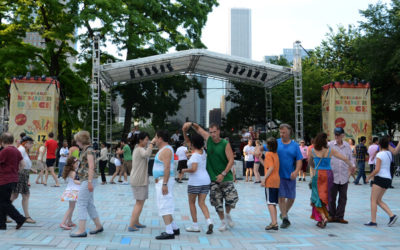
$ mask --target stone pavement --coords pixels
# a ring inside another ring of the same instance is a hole
[[[349,187],[346,217],[349,221],[349,225],[329,224],[326,229],[320,229],[315,226],[316,223],[309,218],[311,211],[309,203],[310,191],[308,187],[308,182],[297,182],[297,198],[289,215],[292,224],[290,228],[273,232],[268,232],[263,229],[270,221],[266,205],[263,188],[258,185],[241,181],[236,186],[239,193],[239,202],[231,214],[236,224],[234,228],[222,233],[218,231],[219,221],[214,209],[208,206],[215,224],[215,230],[213,235],[205,235],[206,224],[203,216],[198,209],[199,222],[203,231],[199,233],[191,233],[185,232],[184,227],[191,223],[186,191],[187,187],[186,183],[175,185],[175,191],[176,211],[174,217],[177,223],[181,228],[181,235],[174,240],[158,241],[153,238],[164,230],[162,219],[158,216],[155,202],[154,183],[151,179],[149,199],[146,203],[140,220],[148,227],[138,232],[128,232],[127,227],[134,202],[130,185],[99,185],[95,190],[95,203],[105,230],[103,233],[85,238],[73,239],[69,237],[69,231],[64,231],[58,227],[68,204],[60,201],[60,196],[64,190],[65,184],[60,188],[49,187],[54,184],[51,178],[48,186],[34,184],[35,175],[31,175],[32,184],[30,206],[31,215],[38,223],[34,225],[25,224],[20,230],[15,230],[15,223],[8,224],[8,230],[0,232],[0,249],[174,249],[247,249],[330,248],[375,249],[379,248],[394,249],[400,249],[400,220],[392,227],[387,227],[388,217],[384,212],[378,208],[377,228],[369,228],[362,224],[370,220],[370,207],[369,203],[370,189],[368,185],[356,186],[352,184]],[[400,215],[400,180],[394,182],[395,189],[391,189],[385,194],[384,199],[395,213]],[[21,202],[20,197],[15,203],[16,207],[21,211]],[[91,221],[89,228],[95,227]]]

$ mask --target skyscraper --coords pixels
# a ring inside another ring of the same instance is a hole
[[[233,8],[231,10],[230,35],[230,54],[234,56],[238,56],[251,59],[252,55],[252,43],[251,20],[251,9]]]
[[[244,8],[231,8],[230,25],[230,45],[229,43],[230,51],[231,56],[237,56],[251,59],[252,55],[252,43],[251,20],[251,10]],[[225,111],[223,115],[225,118],[228,112],[236,105],[230,101],[226,101],[225,106]],[[227,81],[225,96],[228,96],[229,90],[233,88],[233,85]]]
[[[198,90],[192,89],[186,93],[186,97],[180,101],[180,109],[178,110],[176,115],[168,117],[168,120],[176,122],[182,124],[187,121],[191,121],[197,123],[203,127],[206,127],[207,113],[207,100],[206,102],[207,94],[207,78],[198,76],[197,80],[201,85],[203,90],[204,98],[200,98],[199,95]]]

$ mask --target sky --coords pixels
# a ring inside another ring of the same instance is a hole
[[[358,22],[364,20],[358,11],[367,9],[369,4],[376,4],[379,0],[245,0],[219,0],[219,6],[215,7],[212,12],[208,15],[208,20],[202,34],[202,40],[209,50],[220,53],[229,54],[229,36],[230,8],[246,8],[251,9],[252,35],[252,59],[258,61],[262,61],[265,55],[281,55],[283,48],[293,48],[293,43],[297,40],[301,41],[303,47],[307,49],[312,49],[320,45],[325,36],[329,31],[329,26],[336,30],[339,24],[345,27],[351,24],[358,25]],[[220,97],[223,93],[223,90],[213,89],[207,89],[207,110],[220,107]],[[213,81],[207,88],[213,88],[224,87],[221,83]],[[380,0],[384,3],[390,3],[390,0]]]

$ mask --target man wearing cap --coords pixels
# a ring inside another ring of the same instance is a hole
[[[344,219],[345,208],[347,200],[347,193],[350,171],[355,172],[355,168],[353,165],[353,169],[349,169],[348,165],[343,161],[333,156],[332,155],[331,162],[331,166],[334,178],[332,187],[330,193],[329,206],[330,222],[336,222],[344,224],[348,224],[348,221]],[[330,141],[328,144],[331,149],[334,149],[344,156],[352,162],[352,151],[350,146],[347,142],[343,140],[344,136],[344,129],[339,127],[334,128],[335,140]],[[339,193],[338,205],[336,207],[337,194]]]

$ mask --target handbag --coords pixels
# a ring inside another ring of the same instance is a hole
[[[115,159],[114,155],[112,158],[111,156],[110,163],[115,164],[116,157]]]

